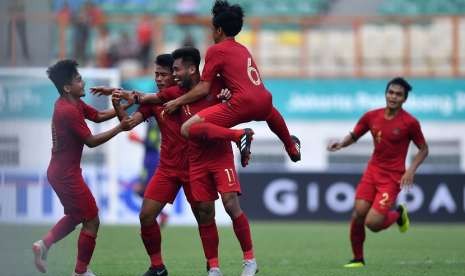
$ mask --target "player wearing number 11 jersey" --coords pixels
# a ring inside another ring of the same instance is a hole
[[[402,204],[395,210],[391,210],[401,189],[412,185],[414,175],[418,167],[428,155],[428,147],[421,130],[419,122],[411,115],[402,109],[402,105],[406,100],[411,87],[403,78],[395,78],[388,83],[386,89],[386,107],[370,111],[363,115],[352,132],[340,142],[333,142],[328,145],[328,151],[336,151],[352,144],[367,132],[370,131],[373,137],[374,151],[363,176],[356,190],[354,211],[350,231],[350,236],[353,254],[353,259],[344,267],[351,268],[364,266],[363,244],[365,239],[365,225],[374,232],[386,229],[396,222],[401,232],[406,232],[410,226],[406,208]],[[405,161],[410,141],[413,141],[419,150],[409,168],[405,171]]]
[[[252,121],[266,121],[271,129],[282,141],[292,161],[296,162],[300,160],[300,142],[295,136],[291,136],[284,120],[279,112],[273,106],[271,93],[265,88],[254,60],[246,47],[237,42],[234,38],[241,30],[243,23],[243,9],[238,5],[231,5],[226,1],[216,1],[212,9],[213,17],[212,21],[213,29],[213,37],[216,44],[210,47],[206,52],[205,63],[200,82],[186,94],[165,104],[166,111],[171,112],[184,105],[191,103],[208,95],[211,84],[218,75],[222,78],[226,87],[232,92],[232,98],[226,103],[220,103],[203,110],[184,123],[181,130],[182,134],[190,139],[201,138],[230,140],[236,142],[241,152],[241,162],[243,167],[248,164],[253,131],[249,129],[241,130],[234,130],[229,128],[241,123]]]

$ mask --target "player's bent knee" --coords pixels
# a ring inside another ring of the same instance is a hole
[[[371,220],[367,220],[365,223],[366,227],[372,231],[373,232],[378,232],[382,230],[381,224],[377,222]]]

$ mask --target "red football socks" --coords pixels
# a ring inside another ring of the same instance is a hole
[[[163,262],[161,252],[161,237],[160,228],[157,222],[154,222],[154,224],[148,225],[141,225],[141,237],[147,253],[150,257],[152,267],[163,265]]]
[[[400,215],[398,211],[393,210],[388,212],[382,226],[382,229],[386,229],[390,227],[392,224],[396,222]]]
[[[283,143],[285,146],[286,150],[293,150],[295,147],[294,143],[290,135],[289,131],[285,122],[283,118],[279,112],[274,106],[272,109],[266,120],[267,123],[271,131],[275,133]]]
[[[69,215],[66,215],[60,219],[49,231],[42,239],[46,247],[49,248],[53,245],[52,244],[57,242],[65,237],[75,229],[76,225],[77,225],[82,222],[80,221],[75,219]]]
[[[207,260],[209,267],[219,267],[218,253],[219,241],[218,231],[215,222],[207,224],[202,224],[198,226],[200,236],[205,256]]]
[[[363,259],[363,244],[365,240],[365,226],[363,222],[359,224],[353,219],[351,223],[350,230],[350,237],[354,259]]]
[[[235,142],[239,140],[244,131],[240,129],[231,129],[223,127],[211,123],[205,122],[197,123],[190,126],[189,131],[189,139],[210,140],[214,140],[214,139],[234,141]]]
[[[78,249],[77,260],[75,270],[75,272],[81,274],[81,273],[85,273],[87,271],[87,267],[90,261],[95,247],[96,241],[96,236],[93,234],[83,230],[81,230],[78,241]]]
[[[236,236],[240,244],[241,248],[243,252],[243,256],[244,260],[249,260],[254,258],[254,255],[252,241],[250,228],[249,224],[248,219],[244,213],[240,213],[242,214],[240,215],[234,219],[233,220],[233,228]]]

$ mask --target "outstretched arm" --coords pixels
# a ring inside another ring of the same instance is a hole
[[[429,151],[428,146],[426,143],[419,147],[419,151],[418,152],[415,156],[410,166],[405,172],[400,181],[401,188],[407,187],[407,188],[411,186],[413,183],[415,173],[418,168],[428,155]]]
[[[210,90],[211,84],[210,82],[202,81],[200,81],[195,87],[185,94],[179,97],[164,104],[165,108],[165,109],[168,113],[172,113],[173,112],[183,105],[192,103],[208,95]]]
[[[356,142],[356,141],[354,138],[354,137],[353,133],[351,133],[347,135],[340,141],[330,142],[327,147],[327,150],[333,152],[340,150],[340,149],[348,146]]]
[[[123,120],[116,126],[111,129],[96,135],[91,135],[84,139],[84,142],[88,147],[92,148],[100,145],[106,142],[115,136],[119,133],[130,129],[129,121],[127,120]]]
[[[91,93],[98,96],[103,96],[101,95],[109,96],[116,91],[118,91],[122,94],[119,96],[129,102],[133,102],[137,104],[159,104],[163,102],[156,93],[145,93],[136,91],[132,91],[124,90],[120,88],[114,88],[99,86],[90,88]]]

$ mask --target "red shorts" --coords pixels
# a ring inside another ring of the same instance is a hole
[[[218,199],[218,193],[224,194],[222,193],[235,192],[241,195],[241,189],[234,164],[233,158],[231,155],[231,162],[219,162],[216,159],[215,162],[206,162],[198,166],[190,166],[190,183],[192,190],[192,195],[194,200],[199,202],[212,201]]]
[[[273,109],[271,94],[268,95],[264,95],[263,99],[259,99],[255,101],[251,101],[244,99],[236,99],[232,98],[231,102],[226,102],[217,104],[204,109],[197,113],[198,116],[204,119],[204,122],[208,122],[220,126],[229,128],[242,123],[253,121],[265,121]]]
[[[183,187],[184,192],[188,201],[192,203],[192,195],[189,182],[189,177],[187,171],[179,171],[171,170],[159,167],[151,179],[148,185],[144,194],[144,198],[146,198],[157,201],[163,203],[173,203],[181,187]]]
[[[403,174],[400,172],[388,172],[382,169],[369,165],[358,185],[356,191],[356,199],[361,199],[372,203],[372,207],[380,213],[384,215],[392,208],[400,191],[400,180]]]
[[[58,197],[64,208],[64,213],[73,217],[81,221],[93,219],[98,216],[98,209],[93,195],[81,176],[74,177],[66,179],[57,179],[49,176],[48,180]]]

